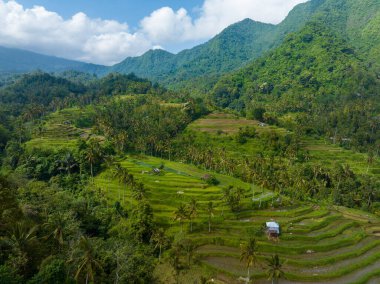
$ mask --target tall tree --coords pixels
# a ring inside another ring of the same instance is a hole
[[[206,210],[208,217],[208,225],[209,229],[208,230],[210,234],[211,231],[211,220],[214,215],[214,213],[215,211],[213,202],[210,201],[207,206]]]
[[[251,267],[256,265],[258,256],[258,247],[256,239],[252,238],[251,238],[245,243],[241,244],[241,250],[240,261],[244,261],[246,265],[247,269],[247,273],[248,281],[250,278],[250,269]]]
[[[80,239],[76,249],[71,257],[68,262],[76,264],[75,276],[75,280],[78,281],[82,275],[84,275],[85,283],[87,284],[90,282],[95,283],[96,270],[102,270],[102,265],[98,259],[95,248],[93,246],[90,239],[84,236],[83,235]]]
[[[188,206],[188,216],[190,223],[190,232],[192,232],[193,228],[193,220],[197,215],[197,201],[193,198],[192,198],[189,203]]]
[[[162,249],[167,243],[168,242],[168,238],[166,237],[165,232],[162,228],[160,228],[154,232],[152,236],[151,240],[155,246],[155,250],[157,247],[159,250],[159,261],[161,261]]]
[[[267,274],[268,276],[268,280],[272,280],[272,284],[277,284],[279,280],[279,279],[283,278],[285,274],[282,269],[282,264],[277,254],[276,254],[267,260],[268,266]]]
[[[180,205],[174,213],[174,220],[179,222],[181,226],[181,234],[183,231],[183,222],[188,218],[188,214],[186,208],[184,204],[180,204]]]

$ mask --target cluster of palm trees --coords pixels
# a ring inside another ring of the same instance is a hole
[[[194,220],[198,215],[198,210],[199,208],[198,203],[193,197],[188,204],[185,204],[181,203],[178,208],[174,211],[173,216],[174,214],[173,219],[174,221],[178,221],[181,227],[181,234],[183,231],[183,225],[186,220],[188,220],[190,225],[190,232],[194,231],[193,230],[193,224]],[[209,234],[211,232],[211,228],[212,218],[214,217],[215,209],[214,203],[211,200],[204,209],[204,211],[207,215],[208,223],[208,230]]]
[[[245,190],[241,187],[236,187],[236,188],[230,185],[230,186],[227,187],[223,189],[223,199],[230,207],[231,211],[236,211],[240,209],[240,203],[242,198],[244,198]]]
[[[251,238],[246,242],[241,244],[241,250],[240,261],[246,263],[247,273],[247,282],[248,284],[251,278],[250,271],[251,267],[254,267],[258,265],[259,249],[258,243],[255,238]],[[284,271],[282,270],[283,264],[278,255],[279,254],[275,254],[268,259],[266,259],[267,265],[267,269],[266,274],[267,272],[268,279],[272,281],[272,283],[278,283],[279,279],[283,278],[285,275]]]
[[[166,107],[161,105],[160,101],[156,99],[147,97],[138,100],[134,99],[129,99],[109,102],[99,109],[97,116],[97,127],[115,146],[116,150],[120,152],[133,151],[159,156],[162,152],[170,156],[171,149],[171,145],[170,141],[191,122],[191,117],[179,108],[174,108],[168,111]]]
[[[181,258],[185,259],[186,262],[185,267],[190,268],[191,268],[192,263],[195,253],[196,248],[196,244],[190,239],[182,239],[174,244],[169,252],[168,259],[169,263],[173,269],[175,273],[175,277],[176,283],[179,283],[179,278],[180,272],[181,270],[184,266],[181,262]]]
[[[125,202],[125,198],[128,186],[131,188],[131,196],[135,198],[136,200],[140,200],[144,199],[146,194],[146,190],[143,183],[137,181],[134,176],[127,168],[123,167],[122,167],[120,163],[115,163],[112,169],[112,173],[111,177],[117,179],[120,185],[121,185],[125,188],[121,194],[121,187],[119,187],[118,196],[119,201],[123,201],[124,204]]]
[[[240,157],[232,156],[224,147],[213,147],[205,143],[195,142],[198,141],[194,134],[187,134],[173,144],[173,156],[178,160],[197,165],[206,169],[233,176],[241,179],[246,182],[272,190],[280,194],[288,195],[293,200],[305,200],[305,198],[327,198],[335,192],[340,192],[334,196],[341,197],[334,201],[336,204],[351,207],[367,207],[370,211],[376,199],[375,196],[380,194],[376,188],[379,188],[377,181],[356,176],[348,166],[342,166],[338,165],[332,169],[317,163],[306,163],[297,161],[299,152],[299,141],[295,139],[290,140],[288,146],[282,150],[284,152],[285,158],[280,155],[269,155],[265,156],[261,153],[251,157]],[[357,200],[357,204],[352,202],[353,199]],[[352,196],[353,192],[357,192],[356,196]]]

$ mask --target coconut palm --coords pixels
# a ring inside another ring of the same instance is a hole
[[[186,253],[187,263],[187,264],[190,269],[191,263],[191,261],[193,257],[195,249],[196,249],[195,243],[190,239],[184,239],[181,243],[180,245],[182,250]]]
[[[188,214],[185,205],[181,204],[178,208],[174,213],[174,220],[179,222],[181,226],[181,234],[183,231],[183,222],[188,218]]]
[[[188,217],[190,221],[190,232],[192,232],[193,226],[192,227],[193,223],[192,221],[197,215],[197,201],[193,198],[192,198],[189,203],[188,206]]]
[[[102,270],[102,266],[97,258],[95,249],[92,244],[90,240],[86,237],[82,236],[79,241],[78,246],[71,257],[68,262],[73,263],[77,265],[75,273],[75,279],[76,281],[84,274],[86,284],[90,281],[94,284],[95,274],[96,270]]]
[[[180,263],[181,253],[181,247],[178,245],[174,245],[172,249],[170,250],[169,255],[169,262],[173,269],[175,273],[175,277],[176,281],[177,284],[179,283],[179,276],[181,267]]]
[[[155,246],[155,249],[159,248],[159,262],[161,259],[162,251],[162,247],[166,245],[168,241],[168,239],[165,234],[165,231],[161,228],[160,228],[154,232],[152,236],[151,240]]]
[[[267,279],[272,281],[272,284],[277,283],[278,283],[279,279],[281,279],[285,274],[282,269],[282,264],[277,254],[276,254],[267,260],[268,266],[267,274],[269,278]]]
[[[74,156],[73,157],[72,153],[68,152],[64,157],[63,159],[58,162],[61,164],[61,165],[59,169],[62,170],[63,170],[68,173],[69,177],[71,175],[71,171],[76,167],[78,166],[77,161],[76,163]]]
[[[93,167],[97,160],[102,156],[101,149],[99,142],[94,140],[90,140],[85,151],[85,157],[88,162],[90,165],[90,171],[92,179],[93,181],[94,176]]]
[[[146,191],[143,183],[139,182],[137,184],[136,182],[132,188],[133,191],[132,192],[133,197],[137,200],[141,200],[145,198]]]
[[[123,196],[123,203],[125,203],[125,194],[127,190],[127,186],[129,182],[130,178],[130,175],[127,169],[123,168],[119,171],[118,175],[119,183],[123,185],[124,185]]]
[[[53,238],[58,244],[59,246],[63,246],[64,242],[64,234],[65,220],[63,215],[59,211],[58,213],[53,215],[43,226],[45,228],[49,231],[48,235],[45,236],[45,239]]]
[[[26,222],[16,222],[10,229],[7,233],[7,239],[9,243],[13,246],[18,248],[22,251],[27,251],[29,247],[33,246],[34,242],[38,239],[37,238],[36,234],[38,230],[38,226],[32,226]]]
[[[115,164],[112,170],[112,177],[118,179],[119,181],[119,176],[123,173],[120,173],[124,170],[123,169],[119,163],[117,164]],[[119,186],[118,191],[118,199],[120,202],[121,198],[121,189]]]
[[[206,210],[208,217],[209,233],[211,232],[211,219],[214,215],[215,210],[214,207],[213,202],[210,201],[207,206]]]
[[[250,269],[251,267],[256,265],[257,264],[258,252],[258,247],[256,239],[252,238],[247,241],[246,243],[242,244],[241,245],[241,252],[240,261],[244,261],[246,265],[247,269],[247,273],[248,281],[250,278]]]

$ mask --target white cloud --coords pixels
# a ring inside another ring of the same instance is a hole
[[[11,1],[5,2],[0,0],[0,45],[22,48],[52,55],[68,58],[88,61],[89,62],[108,64],[115,63],[123,59],[127,56],[135,56],[141,54],[150,47],[150,42],[143,36],[139,33],[129,33],[127,24],[111,20],[92,19],[88,17],[83,13],[78,13],[66,20],[56,13],[48,11],[43,7],[36,6],[31,9],[25,9],[15,1]]]
[[[151,48],[162,47],[171,50],[176,46],[191,46],[196,42],[209,39],[231,24],[247,18],[269,23],[279,23],[295,5],[308,0],[205,0],[197,17],[192,18],[184,8],[175,11],[169,7],[164,7],[153,12],[148,16],[141,20],[140,25],[135,32],[131,32],[127,24],[111,20],[94,19],[90,18],[83,13],[77,13],[69,19],[64,19],[58,14],[38,5],[28,10],[14,0],[8,1],[0,0],[0,45],[21,48],[52,55],[102,64],[112,64],[120,61],[126,57],[140,55]]]
[[[200,9],[198,18],[192,19],[188,14],[186,10],[182,8],[176,11],[168,7],[165,7],[155,11],[141,21],[141,27],[143,32],[148,35],[151,40],[159,44],[182,41],[192,41],[208,39],[220,32],[225,28],[230,25],[246,18],[267,23],[277,24],[283,20],[291,9],[296,5],[309,0],[268,0],[264,1],[260,0],[206,0]]]

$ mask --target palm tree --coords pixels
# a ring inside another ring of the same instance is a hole
[[[176,281],[177,284],[179,283],[179,276],[181,267],[180,265],[181,249],[179,245],[174,245],[172,249],[170,250],[169,255],[169,262],[173,269],[175,273],[175,277]]]
[[[209,234],[211,231],[211,219],[214,215],[214,211],[215,211],[214,207],[213,202],[210,201],[207,206],[206,211],[208,215],[208,220],[209,230]]]
[[[22,251],[27,251],[29,247],[31,247],[33,244],[37,239],[37,238],[36,234],[38,230],[38,226],[31,226],[26,222],[17,222],[9,229],[7,238],[9,242],[13,246],[17,247]]]
[[[374,154],[373,150],[372,152],[371,150],[368,154],[367,161],[367,168],[366,173],[368,173],[371,165],[373,164],[375,159]]]
[[[161,259],[162,251],[162,247],[166,245],[168,241],[167,236],[166,238],[165,231],[161,228],[160,228],[154,232],[152,236],[152,241],[155,245],[155,249],[158,248],[159,248],[159,262]]]
[[[93,166],[100,155],[100,147],[99,143],[94,140],[90,140],[90,141],[87,146],[87,148],[85,152],[85,157],[88,162],[90,165],[90,171],[92,179],[93,181],[94,175],[93,170]]]
[[[184,252],[186,253],[187,258],[187,262],[189,269],[190,267],[192,258],[196,247],[194,243],[191,239],[184,239],[181,243],[181,247]]]
[[[133,197],[137,200],[142,200],[145,196],[146,191],[145,190],[144,184],[140,182],[138,182],[132,187],[133,191]]]
[[[90,241],[86,236],[82,236],[79,241],[77,249],[74,253],[74,255],[70,258],[69,263],[75,263],[77,266],[75,274],[75,280],[77,281],[84,272],[85,278],[85,282],[86,284],[90,282],[94,283],[96,269],[102,270],[102,264],[98,261],[96,256],[96,252]]]
[[[120,164],[116,164],[113,169],[112,172],[112,176],[113,178],[117,178],[120,182],[119,176],[123,175],[122,174],[123,169]],[[121,198],[121,189],[119,186],[118,191],[118,199],[120,202]]]
[[[269,278],[267,279],[272,281],[272,284],[277,283],[280,278],[284,277],[285,274],[282,269],[282,264],[277,254],[276,254],[266,261],[268,262],[268,267],[267,274]]]
[[[258,256],[258,247],[256,239],[252,238],[250,239],[249,239],[247,243],[241,244],[241,252],[240,261],[244,261],[246,263],[248,282],[250,278],[250,267],[256,265]]]
[[[190,232],[192,232],[193,226],[192,227],[193,223],[192,221],[197,215],[197,202],[193,197],[190,201],[190,203],[188,205],[188,217],[190,221]]]
[[[63,159],[59,161],[61,164],[60,170],[63,170],[67,172],[69,176],[71,175],[71,171],[78,165],[74,157],[71,152],[68,152]]]
[[[108,195],[110,190],[110,186],[112,183],[112,179],[114,176],[113,170],[112,169],[115,164],[115,160],[114,156],[109,155],[105,157],[105,162],[107,169],[111,169],[111,174],[108,174],[107,177],[109,178],[108,185],[107,187],[106,185],[106,194]],[[107,209],[108,207],[108,201],[107,203]]]
[[[182,203],[174,213],[174,220],[179,222],[181,226],[181,234],[183,231],[183,221],[187,219],[188,214],[187,213],[186,208]]]
[[[119,183],[123,185],[124,185],[123,198],[123,204],[125,201],[125,194],[127,190],[127,185],[131,183],[131,180],[133,180],[133,175],[129,174],[129,171],[125,168],[124,168],[119,164],[117,164],[114,169],[114,173],[113,176],[118,179]],[[121,198],[120,189],[121,189],[119,186],[119,202]],[[132,179],[131,177],[132,175]]]
[[[42,226],[49,230],[49,234],[45,236],[45,239],[48,239],[52,237],[57,242],[60,247],[63,246],[64,242],[64,234],[65,220],[63,215],[59,211],[58,213],[53,215],[51,219],[50,217],[48,221]]]

